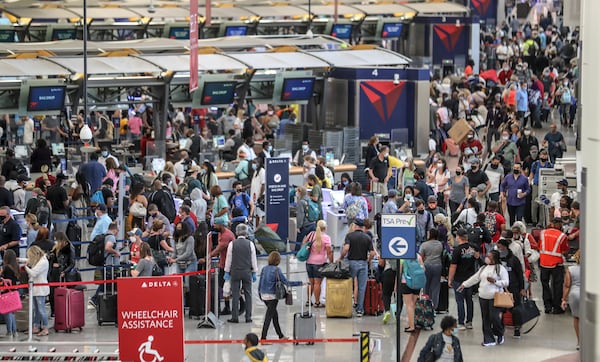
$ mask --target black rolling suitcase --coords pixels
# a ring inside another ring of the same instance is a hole
[[[110,323],[117,324],[117,292],[115,283],[108,283],[104,285],[104,291],[98,294],[96,303],[97,321],[100,326],[106,323]],[[103,274],[104,280],[113,279],[116,275],[117,269],[113,266],[108,266],[103,269]],[[109,268],[110,272],[106,273]]]
[[[205,315],[206,289],[206,274],[189,275],[189,291],[187,297],[187,305],[189,308],[189,318],[199,319]],[[215,283],[218,283],[216,273],[212,273],[211,276],[209,297],[210,299],[210,311],[216,314],[214,299],[214,287]]]
[[[443,280],[440,284],[440,290],[439,295],[438,306],[436,310],[436,312],[441,313],[448,313],[449,309],[449,287],[448,282],[447,280]]]

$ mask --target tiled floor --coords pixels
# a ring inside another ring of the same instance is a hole
[[[511,339],[512,329],[507,329],[505,345],[488,348],[482,348],[481,319],[477,300],[475,300],[474,329],[459,332],[465,361],[542,361],[548,359],[570,361],[578,359],[574,353],[577,342],[572,327],[572,318],[568,315],[541,315],[537,327],[530,333],[519,340]],[[365,316],[361,318],[343,319],[326,319],[324,309],[314,309],[317,319],[317,338],[349,338],[361,331],[370,331],[376,347],[372,354],[372,361],[394,361],[396,357],[395,325],[383,325],[380,317]],[[358,343],[328,343],[316,343],[312,346],[285,344],[276,344],[263,347],[271,361],[326,361],[330,362],[343,361],[355,361],[359,359]],[[215,329],[196,329],[197,321],[185,319],[185,340],[238,340],[251,331],[260,335],[265,309],[260,301],[254,305],[253,324],[221,324]],[[43,340],[51,342],[56,341],[71,342],[79,345],[68,346],[60,345],[56,346],[58,351],[72,351],[75,347],[82,351],[94,351],[96,341],[117,341],[117,329],[112,326],[97,327],[94,311],[87,311],[87,324],[82,333],[52,333]],[[191,361],[221,361],[225,362],[240,361],[243,357],[241,344],[186,345],[186,360]],[[286,335],[292,335],[292,314],[300,310],[299,293],[301,289],[295,288],[295,302],[293,306],[280,305],[279,310],[282,327]],[[416,361],[419,352],[432,332],[424,330],[417,339],[415,352],[409,361]],[[303,263],[291,262],[292,280],[306,279]],[[0,356],[8,355],[8,348],[15,346],[11,340],[0,339]],[[536,283],[534,287],[534,299],[542,310],[540,284]],[[567,138],[572,151],[574,142],[572,130],[561,130]],[[450,313],[456,315],[456,305],[451,291],[450,300]],[[403,332],[401,343],[403,352],[409,337]],[[97,346],[102,351],[114,351],[116,346]],[[18,351],[26,351],[27,345],[18,345]],[[50,346],[39,346],[39,351],[46,350]],[[439,317],[434,331],[439,330]],[[272,329],[270,337],[277,337]],[[253,292],[257,301],[255,283]],[[228,318],[221,317],[222,322]],[[541,131],[538,137],[543,138]]]

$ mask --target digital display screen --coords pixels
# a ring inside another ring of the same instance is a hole
[[[248,30],[248,26],[227,26],[225,29],[225,36],[243,36],[247,35]]]
[[[169,30],[168,38],[172,39],[183,40],[188,40],[189,38],[189,34],[190,32],[189,27],[171,27]]]
[[[0,42],[15,42],[15,31],[13,30],[0,30]]]
[[[222,136],[213,136],[213,147],[216,148],[223,147],[225,144],[225,136],[221,135]]]
[[[304,101],[310,99],[313,93],[315,78],[288,78],[284,79],[281,97],[281,101]]]
[[[353,26],[352,24],[334,24],[332,28],[331,35],[331,36],[335,37],[339,39],[350,39],[351,37]]]
[[[76,39],[76,29],[54,29],[52,32],[52,41],[63,40],[71,40]]]
[[[51,143],[51,148],[53,156],[64,156],[65,154],[65,147],[64,143]]]
[[[202,92],[201,105],[227,105],[232,103],[234,99],[236,86],[236,82],[205,82]]]
[[[37,86],[35,87],[31,86],[29,92],[29,96],[27,106],[27,112],[38,111],[58,111],[63,110],[65,99],[66,86]]]
[[[403,24],[401,23],[384,23],[381,35],[382,38],[396,38],[401,36],[403,28]]]

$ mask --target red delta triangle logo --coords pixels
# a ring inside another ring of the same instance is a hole
[[[479,16],[484,16],[487,12],[489,8],[491,1],[492,0],[471,0],[472,7],[476,10],[477,10]]]
[[[386,122],[390,119],[403,91],[406,82],[402,81],[397,85],[390,81],[388,82],[361,82],[360,88],[365,94],[381,119]]]
[[[434,26],[434,30],[448,52],[453,52],[464,27],[463,25],[457,26],[454,24],[445,24],[441,25],[439,24]]]

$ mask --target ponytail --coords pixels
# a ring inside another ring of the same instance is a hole
[[[313,247],[316,253],[320,253],[322,250],[322,235],[323,231],[326,227],[326,224],[324,220],[319,220],[316,227],[314,242],[313,243]]]

